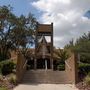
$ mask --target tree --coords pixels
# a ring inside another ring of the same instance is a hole
[[[65,49],[69,49],[73,50],[74,44],[73,38],[70,42],[69,40],[69,44],[65,45],[64,49],[65,47]]]
[[[32,14],[28,14],[28,16],[27,17],[23,15],[22,15],[19,17],[15,16],[12,12],[12,7],[8,6],[3,6],[1,7],[0,8],[0,60],[4,60],[8,58],[9,58],[8,55],[10,51],[10,49],[14,49],[18,50],[17,49],[21,51],[25,54],[28,47],[29,46],[30,48],[30,44],[31,46],[34,42],[34,35],[37,23],[37,22],[33,15]]]
[[[17,17],[17,22],[15,23],[16,25],[13,29],[11,33],[11,37],[14,44],[16,48],[22,52],[24,55],[27,51],[28,47],[30,47],[34,42],[34,38],[35,36],[34,35],[36,28],[37,23],[36,20],[31,13],[26,17],[22,15],[18,18]]]
[[[12,42],[10,38],[10,33],[14,26],[15,26],[14,21],[16,18],[16,17],[11,11],[12,8],[9,6],[4,6],[0,7],[0,28],[1,26],[0,31],[0,60],[3,60],[9,58],[8,56],[9,52],[9,49],[12,48],[13,48]]]
[[[70,45],[72,44],[67,44],[65,47],[65,49],[68,49],[72,51],[76,52],[80,54],[81,61],[84,62],[90,63],[90,33],[89,31],[86,35],[85,33],[80,37],[78,38],[73,46]]]
[[[57,70],[57,69],[60,70],[65,70],[65,60],[68,60],[66,59],[70,56],[69,55],[66,50],[62,49],[58,48],[60,49],[54,49],[54,69]]]
[[[55,55],[53,56],[57,56],[56,57],[59,63],[60,62],[64,62],[69,56],[69,55],[66,50],[62,49],[58,48],[60,49],[57,49],[54,53]]]

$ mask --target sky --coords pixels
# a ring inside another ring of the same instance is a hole
[[[54,29],[54,46],[62,48],[67,44],[68,44],[69,41],[73,39],[74,41],[82,35],[84,34],[82,33],[86,33],[90,31],[90,0],[0,0],[0,6],[5,5],[9,5],[9,4],[13,7],[13,11],[16,15],[20,16],[22,14],[27,15],[30,11],[35,16],[40,23],[48,24],[52,22],[53,22],[54,26],[53,25]]]
[[[36,8],[31,5],[31,3],[34,1],[38,1],[36,0],[0,0],[0,6],[7,5],[11,5],[9,6],[13,7],[13,13],[18,16],[22,15],[20,14],[27,15],[28,15],[29,11],[30,12],[33,14],[35,14],[33,15],[37,18],[39,14],[42,14],[38,12]]]

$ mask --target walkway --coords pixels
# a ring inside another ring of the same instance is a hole
[[[21,84],[17,86],[14,90],[78,90],[80,89],[75,88],[75,86],[70,84],[25,84],[27,85],[23,84]]]

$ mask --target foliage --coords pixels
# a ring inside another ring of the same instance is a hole
[[[65,64],[59,64],[57,67],[57,69],[61,71],[65,70]]]
[[[17,19],[16,25],[13,29],[11,33],[11,38],[13,39],[11,39],[15,44],[16,48],[19,50],[20,48],[20,50],[24,55],[26,52],[28,47],[34,43],[34,35],[36,27],[36,23],[37,25],[36,20],[35,18],[34,18],[32,14],[30,14],[26,17],[23,15],[22,15],[18,18]]]
[[[86,63],[80,63],[79,66],[79,73],[82,74],[87,75],[89,73],[90,69],[90,64]]]
[[[80,62],[85,63],[89,63],[90,65],[90,53],[80,53]]]
[[[65,70],[65,60],[68,60],[66,59],[70,56],[69,55],[66,50],[62,49],[58,48],[60,49],[55,49],[54,52],[54,57],[56,61],[54,63],[54,67],[55,71],[56,69],[61,70]]]
[[[16,76],[13,74],[12,73],[9,77],[9,82],[13,84],[14,85],[16,85]]]
[[[84,82],[88,85],[90,85],[90,73],[85,77]]]
[[[60,49],[56,49],[54,52],[54,55],[59,62],[62,62],[66,60],[69,56],[69,55],[66,50],[62,49],[58,48]]]
[[[12,9],[12,7],[8,6],[1,6],[0,9],[0,60],[5,60],[9,58],[10,58],[10,50],[17,50],[17,49],[22,51],[25,55],[25,53],[27,49],[26,49],[29,45],[33,44],[34,40],[34,35],[33,37],[36,28],[36,24],[37,24],[36,20],[33,15],[29,13],[28,16],[20,15],[22,16],[18,17],[17,16],[13,14]]]
[[[15,16],[11,11],[11,7],[9,6],[3,6],[1,7],[0,8],[0,60],[6,59],[9,58],[9,54],[8,56],[9,52],[9,48],[13,48],[12,41],[10,39],[10,33],[12,29],[14,26],[14,21],[16,17]]]
[[[68,44],[63,48],[68,48],[73,50],[74,52],[74,50],[78,52],[85,52],[89,53],[90,51],[90,32],[87,33],[89,34],[85,34],[85,33],[80,37],[77,39],[75,43],[74,42],[73,40],[68,43],[70,44]],[[72,41],[73,44],[71,44]]]
[[[11,90],[17,85],[16,82],[16,75],[12,73],[9,74],[5,76],[1,75],[0,76],[0,86],[1,88],[5,88],[5,90]]]
[[[86,35],[85,32],[82,36],[77,39],[75,43],[73,43],[74,41],[71,42],[74,44],[72,44],[70,43],[71,41],[68,43],[70,44],[68,44],[63,48],[68,49],[72,51],[76,52],[80,54],[80,61],[86,63],[90,63],[90,33],[89,31]]]
[[[7,74],[11,73],[15,66],[15,64],[11,61],[4,61],[0,62],[0,70],[3,75],[7,75]]]
[[[2,87],[0,87],[0,90],[8,90],[6,88]]]

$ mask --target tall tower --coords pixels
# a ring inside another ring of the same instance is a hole
[[[53,69],[53,23],[49,24],[39,24],[38,23],[36,32],[35,47],[35,53],[34,68],[37,69]],[[48,42],[47,36],[48,38],[49,36],[50,41]]]

